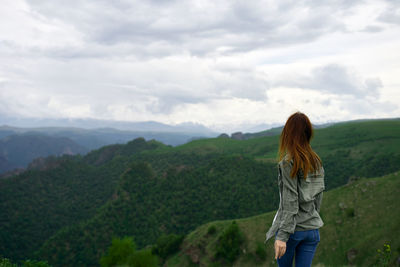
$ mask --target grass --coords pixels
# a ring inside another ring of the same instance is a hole
[[[400,175],[399,172],[382,177],[374,178],[365,178],[325,193],[321,212],[325,225],[320,229],[321,241],[319,245],[312,266],[378,266],[380,256],[377,250],[382,248],[385,244],[389,244],[392,250],[389,262],[394,265],[400,254],[400,214],[398,206],[400,202]],[[186,236],[180,251],[167,261],[167,266],[227,266],[213,257],[217,240],[220,234],[231,224],[233,220],[215,221],[201,226]],[[265,248],[266,258],[262,259],[258,256],[260,248],[259,244],[264,241],[265,234],[271,223],[275,212],[270,212],[256,216],[235,220],[243,233],[246,241],[242,248],[240,257],[234,262],[233,266],[276,266],[273,253],[273,240],[269,240]],[[212,225],[217,230],[212,234],[207,233]]]
[[[312,141],[312,146],[322,158],[335,153],[339,150],[348,150],[353,158],[357,159],[368,153],[372,153],[376,151],[387,154],[393,153],[398,155],[400,144],[400,119],[393,119],[391,120],[380,120],[356,121],[336,124],[325,128],[315,129],[315,137]],[[243,154],[253,156],[261,161],[272,162],[276,162],[276,159],[279,137],[281,129],[276,128],[276,135],[258,137],[245,140],[236,140],[228,138],[214,138],[200,139],[175,147],[161,147],[155,151],[148,152],[151,153],[195,153],[201,155],[205,155],[214,153]]]

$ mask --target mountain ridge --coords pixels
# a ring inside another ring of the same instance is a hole
[[[15,127],[28,128],[38,128],[38,124],[41,127],[63,127],[82,128],[86,130],[104,128],[112,128],[123,131],[167,132],[195,133],[210,134],[214,135],[216,132],[199,123],[187,122],[180,123],[173,125],[155,121],[129,121],[107,120],[83,118],[71,119],[59,118],[61,119],[31,118],[4,118],[0,118],[0,124],[5,125],[14,125]]]
[[[61,137],[45,136],[32,133],[27,133],[23,134],[15,134],[4,137],[0,139],[0,174],[11,171],[15,169],[23,169],[27,167],[29,163],[36,158],[46,157],[52,155],[59,156],[65,154],[71,155],[80,154],[84,154],[88,152],[88,150],[67,137]]]

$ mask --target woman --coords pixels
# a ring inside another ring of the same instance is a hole
[[[277,259],[279,266],[291,266],[295,257],[295,266],[310,266],[317,246],[320,240],[318,229],[324,224],[319,214],[324,186],[324,170],[320,158],[312,149],[310,145],[310,141],[313,135],[313,130],[309,119],[305,114],[298,112],[289,117],[283,129],[280,137],[279,154],[279,169],[278,182],[280,194],[280,204],[271,227],[266,235],[266,241],[273,236],[275,236],[275,259]]]

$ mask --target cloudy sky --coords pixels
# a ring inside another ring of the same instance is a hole
[[[400,1],[313,0],[237,1],[142,0],[138,1],[74,0],[69,1],[53,0],[3,0],[0,11],[0,116],[47,118],[89,118],[130,121],[157,121],[170,124],[189,122],[201,123],[217,131],[233,131],[259,124],[283,123],[292,112],[299,110],[305,112],[314,123],[370,118],[400,117]]]

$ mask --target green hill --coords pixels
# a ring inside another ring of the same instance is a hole
[[[371,266],[379,263],[380,256],[377,249],[384,250],[384,244],[389,244],[391,248],[390,262],[394,267],[400,255],[400,226],[400,214],[398,204],[400,200],[400,172],[377,178],[365,178],[325,193],[321,213],[325,224],[320,230],[321,241],[319,245],[312,266],[343,266],[347,265],[366,266]],[[232,224],[232,220],[210,222],[201,226],[186,236],[178,253],[173,256],[167,261],[166,266],[223,266],[227,265],[225,260],[214,257],[219,245],[218,241],[223,232]],[[273,239],[268,241],[267,246],[263,245],[265,234],[272,222],[275,212],[270,212],[257,216],[235,220],[240,230],[244,235],[244,242],[241,246],[240,254],[232,266],[276,266],[273,248]],[[211,232],[212,227],[217,230]]]
[[[19,175],[0,180],[0,254],[13,260],[32,258],[47,260],[56,266],[95,266],[114,236],[133,236],[137,245],[141,248],[154,243],[160,235],[169,233],[186,234],[202,224],[210,221],[246,217],[274,210],[278,203],[276,183],[276,152],[278,144],[278,135],[240,140],[217,138],[196,140],[176,148],[140,138],[123,145],[107,146],[85,155],[49,159],[36,168]],[[400,170],[400,120],[378,120],[376,121],[350,122],[316,130],[313,146],[325,163],[327,189],[333,189],[359,177],[374,177]]]
[[[47,259],[54,265],[59,265],[59,258],[63,259],[63,265],[95,265],[103,252],[108,247],[113,236],[133,235],[137,244],[141,247],[154,243],[162,233],[186,233],[193,229],[200,224],[215,219],[231,218],[235,213],[245,217],[257,214],[261,211],[271,210],[277,203],[277,195],[272,184],[272,180],[265,181],[271,172],[275,172],[275,168],[269,169],[262,164],[251,159],[237,157],[225,158],[216,159],[201,167],[196,168],[186,167],[179,169],[171,169],[163,176],[158,176],[149,163],[135,163],[122,175],[119,186],[110,201],[92,218],[84,223],[70,227],[59,232],[46,242],[40,251],[41,258]]]
[[[147,142],[143,139],[137,139],[125,145],[117,145],[105,147],[98,151],[93,151],[84,157],[78,156],[49,157],[42,162],[38,162],[29,170],[17,176],[0,179],[0,254],[11,259],[19,260],[33,257],[33,252],[51,236],[63,227],[75,224],[90,218],[96,214],[96,210],[106,203],[112,196],[121,174],[127,167],[129,160],[127,155],[133,157],[143,150],[156,148],[162,145],[161,143]]]

